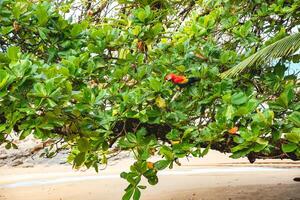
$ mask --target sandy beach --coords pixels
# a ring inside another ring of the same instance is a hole
[[[160,172],[158,185],[150,186],[144,179],[143,184],[149,187],[142,192],[141,200],[153,200],[157,199],[168,200],[199,200],[213,199],[211,200],[224,199],[285,199],[289,200],[300,199],[300,183],[293,181],[293,178],[300,177],[300,163],[286,160],[263,160],[259,161],[254,164],[249,164],[246,159],[233,160],[222,154],[212,151],[206,158],[194,159],[181,159],[182,166],[177,166],[172,169]],[[97,174],[92,170],[83,170],[75,171],[71,169],[71,166],[51,165],[52,166],[39,165],[31,168],[11,167],[0,167],[0,200],[84,200],[117,200],[122,198],[123,191],[127,184],[124,180],[119,177],[120,172],[128,169],[133,160],[130,158],[120,160],[113,165],[102,171]]]

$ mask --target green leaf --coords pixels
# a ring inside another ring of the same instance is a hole
[[[248,114],[252,112],[256,109],[259,102],[255,99],[250,99],[245,105],[238,107],[238,110],[236,111],[236,115],[241,116]]]
[[[140,10],[137,14],[137,18],[142,22],[144,22],[146,18],[146,14],[145,13],[143,10]]]
[[[136,144],[134,144],[130,142],[123,137],[123,138],[120,139],[118,143],[119,147],[126,149],[130,148],[135,147]]]
[[[162,170],[168,167],[170,163],[170,161],[168,160],[161,160],[156,162],[155,161],[154,165],[157,170]]]
[[[137,139],[135,135],[132,133],[128,133],[126,136],[127,140],[131,143],[137,143]]]
[[[136,186],[140,181],[140,176],[138,176],[136,172],[131,172],[127,175],[126,179],[132,186]],[[131,171],[136,171],[132,169],[132,168],[131,166]]]
[[[287,108],[289,104],[292,100],[294,97],[294,92],[292,87],[290,86],[286,88],[282,94],[281,92],[281,94],[277,100],[278,103],[283,106]]]
[[[137,36],[141,31],[142,30],[141,26],[135,26],[133,30],[132,31],[133,34]]]
[[[238,158],[243,157],[250,153],[252,149],[250,148],[246,148],[248,149],[245,149],[234,152],[233,153],[230,157],[231,158],[237,159]]]
[[[0,26],[0,34],[5,35],[14,30],[15,29],[11,26],[7,26],[9,27],[2,26],[1,28]]]
[[[289,143],[287,144],[282,144],[282,148],[283,152],[287,153],[295,151],[297,148],[297,144],[293,143]]]
[[[83,28],[81,24],[75,24],[71,30],[71,36],[74,37],[78,36],[83,30]]]
[[[266,140],[261,138],[257,138],[256,140],[256,144],[252,147],[252,151],[256,152],[260,152],[261,151],[265,148],[266,148],[269,142]]]
[[[151,28],[152,36],[153,37],[159,34],[163,29],[163,27],[161,23],[158,23],[156,24]]]
[[[7,49],[7,54],[8,58],[12,60],[13,61],[19,60],[17,59],[19,58],[18,55],[20,52],[20,48],[16,46],[12,46]]]
[[[102,145],[102,149],[103,151],[107,151],[109,149],[109,145],[107,141],[103,141]]]
[[[23,140],[24,139],[29,135],[30,135],[31,131],[32,130],[26,130],[22,132],[19,137],[19,140]]]
[[[193,134],[191,133],[196,130],[193,128],[187,128],[184,132],[182,138],[183,139],[188,137]]]
[[[45,97],[47,96],[47,92],[44,84],[40,83],[36,83],[34,86],[35,96],[41,97]]]
[[[25,11],[26,13],[27,7],[28,4],[25,2],[18,2],[16,3],[15,3],[13,8],[12,11],[12,12],[14,16],[14,18],[19,19],[21,14],[23,14]]]
[[[141,195],[141,193],[139,189],[137,188],[135,188],[135,191],[133,196],[133,200],[139,200]]]
[[[257,138],[256,141],[256,143],[264,145],[267,145],[268,143],[268,141],[264,139],[260,138]]]
[[[87,22],[83,22],[80,24],[75,24],[71,30],[71,35],[72,37],[76,37],[77,36],[81,33],[88,27],[88,23]]]
[[[226,108],[226,113],[225,114],[226,120],[232,120],[234,116],[235,110],[233,106],[232,105],[228,105],[227,110]]]
[[[77,142],[78,148],[80,152],[85,152],[89,151],[90,147],[90,141],[89,143],[88,139],[84,138],[80,138]]]
[[[26,72],[30,71],[31,63],[28,59],[23,59],[21,60],[10,64],[11,71],[13,74],[14,75],[18,78],[23,78],[26,73]]]
[[[7,150],[11,148],[11,143],[9,142],[5,145],[5,149],[7,149]]]
[[[206,153],[208,153],[211,146],[209,145],[208,145],[201,154],[201,157],[205,157],[204,156],[208,154]]]
[[[38,30],[40,36],[43,40],[47,40],[47,36],[46,33],[45,33],[43,28],[41,27],[39,27]]]
[[[290,115],[289,115],[288,119],[292,122],[298,127],[300,127],[300,112],[296,111],[295,111]],[[0,87],[1,89],[1,84]]]
[[[129,173],[123,172],[121,174],[120,172],[120,177],[124,179],[126,179],[128,174]]]
[[[147,5],[144,9],[147,17],[149,17],[151,14],[151,9],[149,5]]]
[[[274,116],[274,112],[272,110],[266,109],[268,110],[264,110],[263,113],[259,111],[258,111],[256,115],[253,116],[253,121],[255,121],[255,122],[269,126],[271,126],[273,122]]]
[[[57,105],[52,99],[48,98],[47,101],[50,107],[55,107]]]
[[[231,100],[232,104],[239,105],[243,104],[247,102],[248,98],[243,92],[238,92],[240,93],[236,93],[232,95],[232,99]]]
[[[233,139],[234,142],[240,144],[244,142],[244,139],[242,137],[238,136],[234,136]]]
[[[283,133],[280,131],[274,131],[272,134],[272,140],[275,141],[279,140],[281,137]]]
[[[148,183],[152,185],[156,185],[158,182],[158,178],[155,174],[155,176],[152,176],[148,178]]]
[[[40,26],[42,26],[46,25],[46,24],[48,21],[48,9],[49,9],[47,4],[38,4],[37,8],[35,12],[37,18]]]
[[[172,129],[166,136],[167,139],[172,140],[179,140],[180,138],[180,132],[178,130],[174,129]]]
[[[147,187],[148,186],[140,185],[137,187],[141,189],[146,189]]]
[[[246,37],[249,33],[251,29],[252,25],[252,22],[251,21],[247,21],[245,24],[240,27],[239,32],[242,37]]]
[[[293,128],[290,133],[285,134],[286,139],[291,142],[298,144],[300,141],[300,128]]]
[[[0,132],[4,131],[6,128],[6,124],[0,124]]]
[[[174,158],[172,150],[168,147],[166,146],[162,146],[160,150],[160,153],[165,156],[168,160],[173,160]]]
[[[133,186],[132,188],[131,188],[125,192],[125,193],[122,198],[122,200],[128,200],[132,197],[134,190]]]
[[[162,83],[158,80],[154,78],[150,78],[149,81],[150,87],[155,91],[160,91],[161,87],[162,87]]]
[[[144,22],[145,22],[145,21],[151,14],[151,10],[149,6],[146,6],[145,8],[146,9],[140,8],[136,10],[135,11],[135,15],[139,21]]]
[[[11,142],[11,147],[12,145],[13,149],[18,149],[18,146],[16,144],[12,143]]]
[[[0,89],[2,89],[6,84],[9,78],[9,74],[5,71],[6,70],[0,69]]]
[[[231,147],[231,152],[233,152],[233,153],[244,149],[249,147],[252,143],[250,142],[244,142],[240,144],[232,148]]]
[[[74,160],[74,166],[79,167],[83,164],[86,158],[85,159],[86,155],[85,152],[79,152],[81,153],[77,154]]]

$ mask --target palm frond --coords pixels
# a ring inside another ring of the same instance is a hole
[[[274,59],[282,57],[286,57],[292,54],[297,51],[300,47],[300,32],[295,34],[287,36],[273,43],[258,51],[254,54],[250,56],[235,66],[221,74],[221,78],[232,77],[237,75],[247,68],[252,66],[255,64],[260,64],[264,62],[271,61],[269,60]]]

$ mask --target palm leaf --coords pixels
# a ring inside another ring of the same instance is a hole
[[[254,54],[250,56],[235,66],[221,74],[221,78],[232,77],[237,75],[247,68],[252,66],[255,64],[260,64],[264,62],[271,61],[269,60],[278,58],[282,57],[286,57],[292,54],[297,51],[300,47],[300,32],[295,34],[287,36],[269,45],[258,51]]]

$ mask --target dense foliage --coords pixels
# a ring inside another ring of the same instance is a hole
[[[143,176],[152,184],[158,183],[157,171],[180,163],[179,159],[186,156],[203,157],[209,149],[232,153],[231,158],[248,157],[251,163],[258,158],[289,158],[295,160],[300,159],[300,107],[299,82],[296,72],[288,68],[291,62],[298,63],[300,57],[297,53],[267,62],[252,65],[238,75],[221,79],[220,75],[260,49],[277,41],[291,34],[299,32],[300,18],[300,1],[296,0],[265,1],[261,0],[220,0],[178,1],[147,0],[91,1],[87,0],[77,1],[0,0],[0,144],[5,143],[7,148],[16,147],[9,134],[18,133],[21,140],[31,134],[44,140],[50,138],[67,143],[63,148],[70,148],[71,152],[68,159],[77,168],[82,166],[93,167],[98,171],[98,165],[105,165],[116,152],[128,150],[133,151],[136,161],[127,172],[122,173],[121,177],[130,182],[123,199],[140,198],[140,190],[146,187],[138,184]],[[171,83],[164,80],[165,75],[172,72],[190,77],[199,77],[201,81],[180,90]],[[162,155],[162,160],[152,163],[148,160],[154,155]],[[55,145],[47,152],[47,156],[55,156]]]

